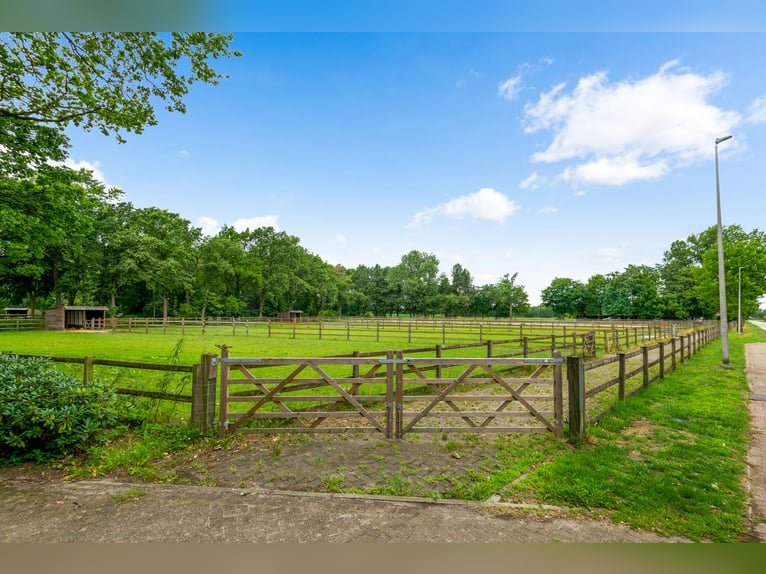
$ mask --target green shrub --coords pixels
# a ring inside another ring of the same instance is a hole
[[[84,385],[73,376],[55,370],[49,360],[38,358],[25,358],[1,355],[0,360],[0,464],[10,464],[27,459],[42,460],[53,455],[80,449],[100,429],[113,422],[114,394],[104,386],[96,382]]]

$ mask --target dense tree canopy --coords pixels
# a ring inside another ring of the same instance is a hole
[[[719,306],[716,227],[710,227],[698,235],[691,235],[685,240],[674,241],[665,253],[663,262],[654,267],[630,265],[621,272],[592,276],[586,285],[568,278],[556,278],[542,293],[543,302],[559,316],[579,317],[662,318],[679,319],[716,318]],[[736,317],[741,287],[741,305],[743,317],[751,316],[758,311],[758,300],[766,291],[766,234],[756,229],[748,233],[736,224],[723,229],[727,295],[727,314],[732,319]]]
[[[157,124],[154,102],[159,99],[169,111],[185,112],[184,98],[193,84],[199,82],[215,84],[224,76],[214,70],[209,59],[240,55],[229,47],[232,36],[212,33],[175,33],[164,35],[149,32],[131,33],[4,33],[0,35],[0,117],[32,123],[65,127],[72,124],[87,130],[95,128],[106,134],[114,134],[120,139],[122,130],[139,134],[145,127]]]

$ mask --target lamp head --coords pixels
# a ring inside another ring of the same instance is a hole
[[[715,139],[715,144],[717,145],[733,137],[732,135],[725,135],[727,136],[720,137]]]

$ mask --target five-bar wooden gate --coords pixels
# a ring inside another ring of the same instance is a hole
[[[558,436],[563,436],[563,411],[562,358],[404,358],[401,353],[391,351],[386,358],[230,358],[225,354],[217,362],[220,366],[220,432],[343,432],[351,430],[365,430],[382,433],[388,438],[401,438],[408,433],[447,432],[552,432]]]

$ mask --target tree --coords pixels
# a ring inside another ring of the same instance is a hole
[[[437,279],[439,262],[435,255],[413,250],[403,256],[399,264],[392,269],[391,278],[394,284],[401,289],[401,305],[408,312],[414,315],[431,313],[435,308],[438,286]]]
[[[92,174],[84,170],[76,171],[60,166],[45,165],[28,178],[0,178],[0,279],[13,285],[28,298],[34,311],[36,299],[42,290],[54,293],[56,306],[62,303],[62,277],[70,270],[68,286],[70,293],[77,293],[83,270],[77,268],[88,254],[87,247],[92,236],[96,205],[115,196],[116,190],[107,190],[92,178]]]
[[[691,235],[685,240],[674,242],[665,254],[660,270],[664,303],[669,315],[678,318],[703,317],[714,318],[719,310],[717,251],[717,233],[714,225],[697,235]],[[737,315],[739,272],[741,266],[742,307],[743,317],[757,310],[759,297],[766,291],[766,234],[757,229],[747,233],[738,225],[724,227],[723,232],[727,295],[727,315],[733,318]]]
[[[199,229],[190,226],[190,222],[173,213],[156,208],[136,209],[131,215],[129,223],[121,235],[119,247],[125,254],[121,261],[120,271],[144,282],[150,292],[161,297],[163,320],[167,320],[170,298],[191,290],[193,283],[193,257],[194,247],[199,238]]]
[[[550,285],[542,291],[542,300],[544,305],[551,308],[556,315],[562,317],[578,317],[583,315],[585,308],[586,292],[586,288],[580,281],[576,281],[569,278],[554,278]]]
[[[508,319],[512,321],[514,308],[517,312],[524,313],[529,309],[528,297],[524,287],[515,285],[518,272],[510,276],[506,273],[499,281],[497,285],[497,291],[498,299],[496,307],[497,316],[503,316],[504,310],[508,310]]]
[[[147,126],[156,125],[154,101],[160,98],[168,111],[185,112],[184,98],[193,84],[200,82],[216,85],[224,76],[211,67],[209,60],[242,55],[229,47],[232,35],[196,32],[161,35],[149,32],[131,33],[72,33],[54,32],[16,33],[2,32],[0,36],[0,117],[54,126],[60,129],[73,125],[88,130],[95,128],[107,135],[112,133],[122,142],[121,130],[138,134]]]

